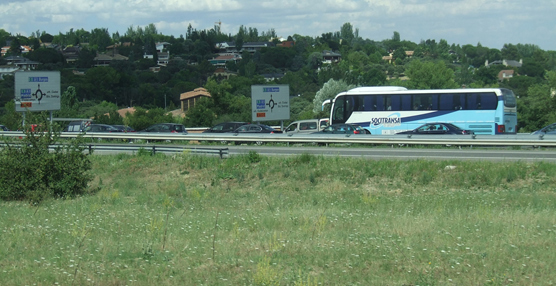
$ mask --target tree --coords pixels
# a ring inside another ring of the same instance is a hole
[[[245,27],[242,25],[241,25],[237,34],[236,33],[235,42],[236,50],[240,53],[243,47],[245,36]]]
[[[521,128],[528,132],[537,130],[548,124],[552,123],[556,121],[556,97],[553,95],[556,90],[556,71],[548,71],[545,76],[546,82],[532,85],[528,89],[526,97],[520,97],[518,100],[518,121]]]
[[[58,63],[65,64],[65,59],[61,53],[51,48],[45,48],[41,47],[39,48],[34,50],[29,53],[25,56],[31,60],[39,62],[43,64],[53,64]]]
[[[40,39],[42,43],[50,43],[52,42],[54,37],[52,37],[54,36],[45,32],[44,32],[40,35],[39,39]]]
[[[79,108],[79,101],[78,101],[75,87],[69,85],[63,93],[60,100],[60,110],[56,112],[56,117],[67,118],[75,118],[80,117]]]
[[[412,60],[405,72],[410,79],[407,86],[412,89],[434,89],[457,88],[458,86],[454,80],[454,72],[445,65],[443,61],[433,62],[432,61],[422,62],[419,60]]]
[[[355,85],[349,85],[342,80],[338,80],[330,79],[330,80],[323,85],[323,86],[316,94],[313,101],[313,113],[317,113],[321,112],[322,108],[322,104],[325,100],[332,99],[339,93],[351,89],[355,87]]]
[[[77,61],[76,62],[76,66],[79,68],[88,68],[92,67],[94,62],[94,58],[96,57],[96,52],[86,47],[84,47],[80,49]]]
[[[515,45],[511,44],[504,44],[503,49],[502,47],[501,52],[503,59],[510,60],[519,60],[520,58],[517,47]]]
[[[13,38],[9,49],[8,52],[10,54],[17,56],[21,55],[22,51],[21,44],[18,37],[14,37],[16,38]]]
[[[392,41],[399,42],[400,42],[401,39],[400,34],[399,32],[395,31],[393,32]]]
[[[187,115],[187,126],[213,126],[213,120],[216,119],[216,115],[212,108],[213,104],[211,98],[202,98],[197,101],[194,107],[188,110]]]
[[[353,27],[351,24],[352,23],[347,22],[342,25],[340,32],[340,37],[348,43],[351,43],[355,36],[354,34]]]

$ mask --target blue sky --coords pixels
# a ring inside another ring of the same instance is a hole
[[[295,34],[315,37],[327,32],[339,31],[342,25],[348,22],[358,29],[362,38],[380,41],[392,37],[394,31],[400,32],[401,39],[418,43],[422,40],[433,39],[437,40],[444,39],[450,44],[480,44],[487,47],[501,49],[505,43],[518,44],[534,44],[545,50],[556,50],[556,0],[337,0],[284,0],[280,1],[258,0],[116,0],[0,0],[0,28],[8,32],[27,36],[38,30],[52,34],[65,33],[72,28],[90,31],[95,28],[107,28],[111,34],[117,32],[123,35],[129,27],[145,26],[153,22],[161,34],[178,36],[185,35],[188,24],[199,30],[212,28],[216,22],[221,22],[222,32],[235,35],[241,25],[258,29],[259,34],[273,28],[279,36],[285,37]]]

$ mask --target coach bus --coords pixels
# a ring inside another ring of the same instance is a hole
[[[516,97],[511,90],[502,88],[422,90],[409,90],[403,87],[358,87],[337,95],[332,101],[330,124],[341,123],[353,123],[367,129],[374,135],[388,135],[417,128],[423,124],[431,122],[441,122],[452,123],[463,129],[471,130],[476,134],[515,134],[517,125]]]

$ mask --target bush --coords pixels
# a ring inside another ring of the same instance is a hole
[[[46,198],[69,198],[85,193],[88,185],[92,177],[87,173],[91,168],[91,163],[87,155],[83,153],[84,148],[81,144],[81,137],[68,144],[50,151],[48,147],[58,141],[59,132],[52,132],[48,126],[44,132],[34,131],[25,131],[26,136],[19,141],[6,141],[6,146],[0,152],[0,200],[26,200],[32,203],[38,203]]]

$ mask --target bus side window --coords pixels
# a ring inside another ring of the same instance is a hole
[[[412,110],[411,101],[411,99],[412,95],[401,95],[401,110]]]
[[[442,110],[453,110],[453,98],[452,94],[442,94],[440,97],[440,104],[439,109]]]
[[[484,93],[479,95],[481,99],[480,101],[480,105],[481,109],[492,110],[496,109],[498,101],[496,95],[493,93]]]
[[[431,101],[430,106],[429,104],[431,110],[438,110],[439,108],[438,104],[438,100],[439,96],[436,94],[435,94],[431,96]]]
[[[377,110],[381,111],[386,110],[385,106],[384,105],[384,96],[380,95],[377,95],[376,98],[376,102]]]
[[[471,94],[467,94],[467,109],[478,109],[479,105],[480,107],[480,102],[477,102],[477,94],[473,93]]]

